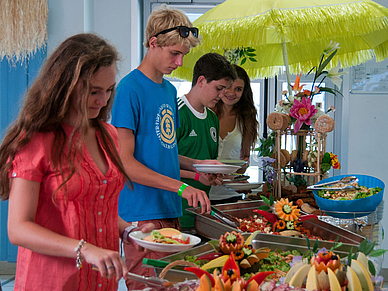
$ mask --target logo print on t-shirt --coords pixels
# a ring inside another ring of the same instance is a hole
[[[155,131],[163,147],[170,149],[176,147],[176,142],[175,127],[174,120],[175,120],[173,111],[169,104],[162,104],[159,108],[159,112],[156,117]]]
[[[217,138],[217,133],[215,128],[213,127],[210,128],[210,133],[212,138],[214,142],[216,142],[218,137]]]
[[[194,137],[197,136],[197,135],[194,129],[193,128],[189,135],[190,137]]]

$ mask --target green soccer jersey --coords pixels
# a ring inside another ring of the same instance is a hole
[[[207,108],[201,113],[195,110],[190,104],[185,96],[178,98],[180,126],[177,130],[178,154],[190,158],[203,160],[206,159],[216,159],[218,155],[219,133],[219,120],[214,112]],[[180,223],[182,228],[194,227],[194,215],[184,210],[189,207],[186,199],[182,199],[182,205],[183,215],[180,219]],[[199,182],[192,179],[188,179],[182,178],[181,180],[193,187],[203,190],[208,194],[210,190],[210,186],[206,186]]]

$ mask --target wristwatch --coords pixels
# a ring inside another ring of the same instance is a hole
[[[131,232],[136,228],[138,227],[134,225],[129,225],[131,226],[126,227],[123,232],[122,235],[122,240],[127,243],[129,243],[129,241],[128,237]]]

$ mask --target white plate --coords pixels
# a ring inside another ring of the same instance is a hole
[[[220,159],[222,160],[217,160],[222,163],[231,165],[242,166],[248,162],[244,160],[232,159]]]
[[[240,166],[230,165],[210,164],[193,164],[194,167],[199,171],[205,173],[224,174],[230,174],[234,172],[240,168]]]
[[[226,183],[222,184],[234,190],[251,190],[259,187],[264,183]]]
[[[185,239],[187,239],[187,237],[190,237],[190,243],[188,244],[165,244],[147,241],[143,240],[143,239],[151,234],[152,233],[144,233],[140,231],[134,231],[129,234],[129,235],[137,244],[149,250],[164,252],[179,252],[184,251],[196,245],[201,242],[201,239],[193,235],[182,233]]]

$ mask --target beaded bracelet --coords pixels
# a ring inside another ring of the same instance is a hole
[[[183,183],[179,189],[177,193],[178,195],[178,196],[182,197],[182,193],[184,190],[188,185],[189,184]]]
[[[138,227],[134,225],[129,225],[131,226],[126,227],[123,232],[122,235],[122,241],[126,242],[127,243],[129,242],[128,237],[131,232],[136,228]]]
[[[82,266],[83,258],[81,258],[81,250],[84,245],[85,243],[86,245],[86,241],[82,239],[81,239],[79,243],[78,244],[77,248],[75,248],[75,252],[77,253],[76,261],[76,265],[79,270]]]

